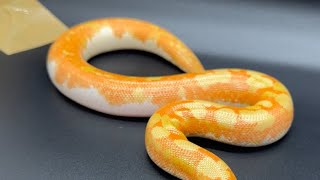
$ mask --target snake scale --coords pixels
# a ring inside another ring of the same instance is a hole
[[[285,135],[291,126],[294,112],[292,98],[286,87],[276,79],[268,75],[256,71],[241,69],[223,69],[205,70],[196,56],[182,41],[166,30],[154,24],[142,20],[127,18],[103,18],[82,23],[73,27],[61,35],[50,47],[47,60],[47,68],[50,79],[58,90],[69,98],[86,107],[105,113],[119,116],[150,117],[145,131],[145,143],[148,155],[157,165],[174,176],[183,179],[198,179],[227,180],[236,179],[235,175],[224,161],[210,152],[189,141],[187,136],[198,136],[237,146],[262,146],[275,142]],[[159,55],[186,72],[181,74],[155,77],[145,77],[127,76],[104,71],[93,66],[86,62],[92,57],[100,53],[124,49],[133,49],[146,51]],[[241,104],[241,106],[235,106],[229,103]]]

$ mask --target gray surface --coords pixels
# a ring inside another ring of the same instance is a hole
[[[312,179],[320,179],[319,157],[320,141],[318,104],[320,99],[320,72],[318,44],[319,40],[319,12],[317,6],[312,6],[298,2],[292,3],[258,3],[251,1],[245,4],[203,1],[171,1],[169,6],[167,1],[101,1],[95,0],[79,2],[75,0],[63,1],[43,1],[41,1],[69,26],[93,18],[112,16],[128,16],[146,19],[166,27],[183,39],[197,54],[207,69],[226,67],[238,67],[257,70],[273,75],[286,84],[291,91],[295,104],[295,120],[289,134],[279,142],[269,146],[260,148],[242,148],[225,145],[204,139],[192,138],[191,140],[217,154],[229,164],[239,179]],[[60,94],[49,81],[45,67],[45,62],[48,46],[10,56],[0,55],[0,80],[1,84],[0,103],[0,179],[121,179],[175,179],[158,168],[149,160],[144,147],[144,129],[148,119],[126,118],[105,115],[89,110],[70,101]],[[95,66],[114,72],[133,75],[155,75],[180,73],[180,71],[160,58],[146,53],[131,51],[123,51],[96,56],[91,62]]]

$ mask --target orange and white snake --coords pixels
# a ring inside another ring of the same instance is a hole
[[[262,146],[275,142],[285,135],[291,126],[293,118],[293,104],[291,96],[286,87],[276,79],[268,75],[255,71],[240,69],[225,69],[205,70],[196,56],[185,44],[172,34],[156,25],[141,20],[125,18],[105,18],[83,23],[72,28],[60,36],[51,47],[48,54],[47,68],[50,79],[59,91],[69,98],[87,107],[104,113],[121,116],[138,116],[142,117],[151,116],[148,122],[145,134],[145,142],[147,151],[151,159],[160,167],[173,175],[182,179],[216,179],[227,180],[236,179],[234,174],[224,161],[210,152],[188,141],[187,136],[198,136],[237,146]],[[115,74],[94,67],[87,62],[90,58],[100,53],[122,49],[134,49],[146,51],[157,54],[177,66],[186,73],[175,75],[155,77],[138,77]],[[231,105],[225,102],[242,104],[242,106]]]

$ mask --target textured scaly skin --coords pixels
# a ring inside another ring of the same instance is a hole
[[[232,171],[219,157],[187,140],[186,136],[199,136],[238,146],[260,146],[272,143],[283,137],[290,128],[293,118],[293,103],[290,94],[284,85],[276,79],[265,74],[249,70],[239,69],[228,69],[204,70],[200,62],[191,50],[177,38],[167,31],[155,25],[140,20],[124,18],[111,18],[91,21],[75,26],[65,33],[51,46],[48,56],[47,65],[49,76],[56,87],[64,94],[73,100],[87,107],[109,114],[124,116],[151,116],[146,129],[145,137],[146,149],[151,159],[164,170],[182,179],[218,179],[225,180],[237,179]],[[157,77],[137,77],[114,74],[96,68],[85,62],[91,57],[102,52],[120,49],[131,49],[133,48],[153,52],[165,58],[187,73],[183,74]],[[232,106],[222,102],[244,104],[247,106]]]

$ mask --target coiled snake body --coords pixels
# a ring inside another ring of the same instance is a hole
[[[195,55],[183,42],[167,31],[151,23],[135,19],[121,18],[108,18],[95,20],[83,23],[72,28],[59,37],[49,50],[47,65],[48,74],[54,85],[65,95],[71,99],[89,108],[112,115],[129,116],[152,116],[148,122],[145,134],[145,142],[147,151],[151,159],[164,170],[182,179],[237,179],[232,171],[219,157],[187,140],[186,136],[199,136],[234,145],[243,146],[260,146],[272,143],[284,136],[290,127],[293,119],[293,103],[290,94],[284,85],[276,79],[260,72],[241,69],[227,69],[205,70]],[[137,77],[120,75],[104,71],[94,67],[86,62],[92,57],[100,53],[120,49],[137,49],[154,53],[169,61],[183,70],[184,74],[157,77]],[[247,106],[233,106],[222,102],[245,104]]]

